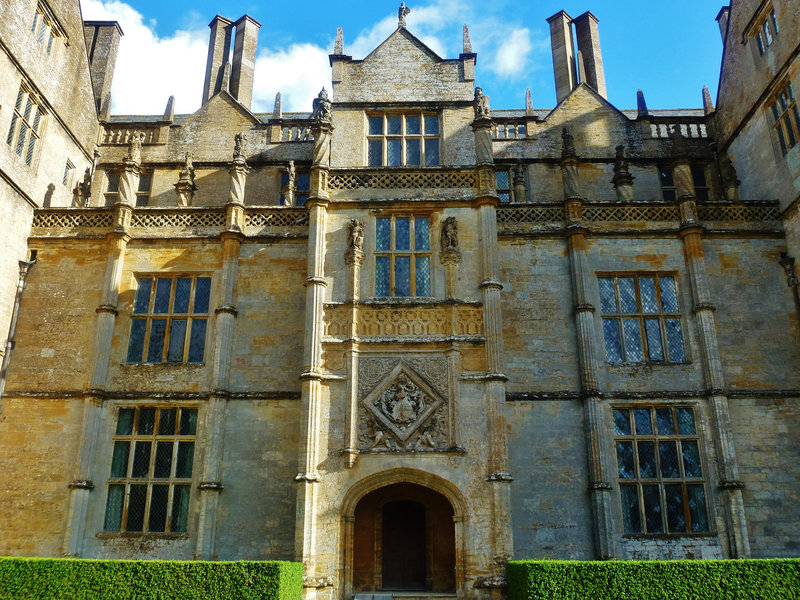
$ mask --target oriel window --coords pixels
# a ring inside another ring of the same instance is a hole
[[[367,160],[368,166],[439,166],[439,116],[434,113],[413,113],[368,115]]]
[[[431,295],[431,259],[429,218],[425,216],[393,216],[376,218],[375,289],[375,297],[427,297]]]

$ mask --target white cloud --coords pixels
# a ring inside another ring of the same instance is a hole
[[[526,65],[530,53],[533,48],[530,31],[526,28],[514,29],[502,42],[498,48],[493,63],[493,69],[499,76],[509,77],[521,73]]]
[[[294,44],[283,50],[263,50],[257,55],[254,88],[253,109],[257,112],[272,112],[275,93],[281,92],[283,111],[311,112],[312,102],[324,85],[330,94],[331,82],[331,74],[328,58],[329,51],[312,44]]]

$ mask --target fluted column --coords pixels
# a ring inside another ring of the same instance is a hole
[[[673,133],[673,176],[678,197],[682,237],[694,304],[693,311],[700,341],[701,357],[718,459],[717,464],[719,476],[718,486],[724,498],[726,508],[725,513],[730,543],[731,558],[745,558],[750,556],[750,549],[742,493],[744,485],[739,479],[738,467],[733,440],[727,396],[724,391],[724,378],[716,331],[714,311],[705,262],[702,237],[703,231],[697,216],[696,197],[685,140],[677,128]]]
[[[347,356],[348,388],[348,409],[346,419],[345,464],[346,468],[351,468],[355,465],[358,454],[357,446],[358,432],[358,344],[357,339],[358,333],[361,267],[364,261],[365,255],[363,249],[364,227],[361,221],[354,219],[349,222],[349,247],[345,254],[345,261],[349,271],[349,282],[348,295],[351,303],[350,308]]]
[[[603,452],[608,446],[606,429],[603,423],[603,411],[599,389],[599,368],[594,331],[594,306],[589,302],[587,293],[590,271],[587,265],[586,246],[586,232],[582,218],[583,202],[578,171],[579,162],[571,136],[565,128],[563,135],[563,144],[561,165],[567,221],[566,229],[572,280],[582,394],[584,401],[585,434],[588,452],[589,484],[594,523],[595,542],[598,558],[605,559],[614,557],[611,522],[611,497],[610,474]]]
[[[473,204],[478,213],[479,237],[481,264],[481,281],[479,285],[482,294],[487,372],[485,386],[487,409],[488,446],[487,477],[492,492],[491,556],[499,560],[495,568],[503,569],[502,559],[510,559],[513,554],[513,541],[511,533],[509,484],[512,480],[508,466],[508,452],[503,407],[505,400],[505,377],[502,366],[502,321],[500,295],[503,286],[498,280],[496,205],[500,204],[496,189],[496,178],[492,150],[492,121],[489,116],[488,101],[484,113],[476,108],[476,117],[472,124],[475,136],[477,193]],[[491,575],[503,577],[502,570]]]

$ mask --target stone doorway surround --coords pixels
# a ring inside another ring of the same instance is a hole
[[[467,598],[466,573],[468,528],[467,505],[463,495],[455,484],[437,475],[416,469],[400,467],[373,474],[360,480],[353,485],[344,497],[341,508],[340,557],[342,567],[339,585],[342,599],[354,598],[356,511],[362,499],[373,492],[397,484],[411,484],[425,488],[422,492],[432,492],[448,503],[452,509],[454,541],[454,563],[455,591],[458,598]]]

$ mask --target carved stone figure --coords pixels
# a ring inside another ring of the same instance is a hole
[[[491,112],[489,104],[489,97],[483,94],[481,87],[476,87],[474,94],[474,119],[491,118]]]
[[[326,90],[324,86],[313,102],[312,120],[318,123],[322,123],[329,124],[331,121],[331,104]]]
[[[91,195],[91,189],[92,177],[90,168],[88,166],[85,170],[83,180],[77,184],[73,191],[75,202],[77,206],[86,206]]]
[[[233,156],[234,160],[240,159],[243,160],[246,158],[247,146],[247,135],[244,133],[240,133],[235,136],[235,144]]]
[[[197,188],[195,184],[195,171],[193,165],[191,153],[185,153],[184,163],[179,173],[179,181],[174,185],[178,196],[178,206],[191,206],[193,195]]]
[[[726,199],[730,201],[736,201],[738,194],[738,186],[742,183],[738,180],[736,171],[731,158],[727,155],[720,156],[720,173],[723,184]]]
[[[141,162],[141,150],[145,137],[144,132],[137,131],[132,134],[129,141],[129,146],[127,160],[140,164]]]
[[[446,218],[442,224],[440,242],[442,252],[458,250],[457,227],[456,218],[453,216]]]
[[[632,184],[634,177],[628,172],[629,164],[628,159],[625,154],[623,145],[616,146],[616,152],[614,170],[614,176],[611,181],[614,186],[617,193],[617,197],[619,201],[629,201],[633,199],[633,191]]]
[[[195,176],[195,172],[192,159],[193,158],[192,154],[187,152],[185,155],[184,164],[179,174],[179,178],[182,180],[188,180],[194,183]]]
[[[348,224],[349,238],[348,249],[354,251],[363,252],[364,234],[364,227],[362,221],[355,219],[351,219]]]
[[[411,12],[411,9],[407,7],[402,1],[398,11],[398,28],[402,27],[406,27],[406,19],[407,15]]]
[[[616,147],[615,164],[614,169],[615,173],[628,170],[628,162],[624,150],[624,145],[618,145]]]
[[[576,153],[573,136],[568,129],[569,128],[564,127],[562,131],[562,158],[571,157],[575,157]]]

